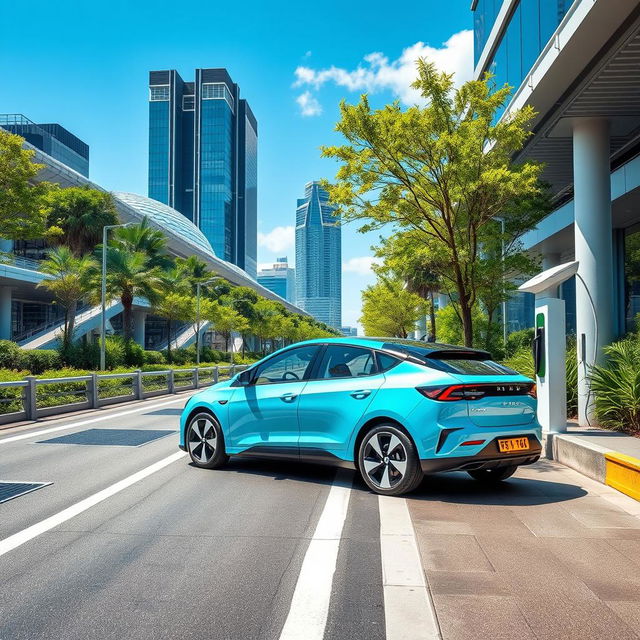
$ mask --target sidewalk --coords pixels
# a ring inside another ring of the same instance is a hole
[[[566,433],[545,434],[545,449],[547,457],[557,461],[597,481],[610,486],[640,501],[640,439],[626,434],[600,429],[582,429],[574,423],[569,423]]]
[[[444,640],[559,640],[623,640],[640,637],[640,550],[640,504],[628,497],[554,461],[542,460],[532,466],[520,468],[514,477],[498,486],[482,485],[463,473],[440,474],[427,478],[419,490],[407,498],[423,566]],[[589,433],[590,438],[604,437]]]

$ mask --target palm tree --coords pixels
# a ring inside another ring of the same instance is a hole
[[[194,314],[194,301],[191,295],[191,283],[188,272],[183,263],[178,264],[162,272],[159,277],[161,286],[154,308],[155,312],[167,321],[167,361],[172,362],[171,349],[171,335],[173,324],[177,322],[190,320]]]
[[[162,268],[168,268],[173,265],[173,260],[166,252],[167,240],[165,234],[161,231],[151,227],[146,216],[140,224],[117,228],[114,232],[110,244],[113,246],[131,252],[138,252],[146,254],[149,259],[150,266],[154,266]]]
[[[133,331],[132,324],[132,308],[135,297],[145,298],[152,306],[157,300],[162,284],[162,273],[158,266],[154,265],[151,257],[139,251],[130,251],[114,245],[107,248],[107,273],[106,278],[107,294],[110,299],[120,299],[123,306],[123,329],[125,342],[131,341]]]
[[[81,256],[91,252],[102,239],[103,226],[117,224],[119,220],[113,199],[109,193],[87,187],[70,187],[65,189],[54,188],[44,198],[44,210],[47,217],[48,237],[51,242],[68,247],[75,256]]]
[[[36,286],[48,289],[65,310],[64,321],[63,345],[66,349],[72,341],[78,303],[89,294],[91,289],[90,276],[93,269],[97,266],[92,257],[85,255],[77,258],[68,247],[62,246],[53,249],[49,252],[48,258],[41,263],[41,271],[52,276],[52,278],[43,280]]]

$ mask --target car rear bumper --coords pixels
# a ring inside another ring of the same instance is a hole
[[[542,449],[541,444],[535,436],[531,435],[521,436],[509,434],[509,437],[527,437],[529,441],[529,450],[510,453],[500,453],[497,443],[498,437],[489,443],[477,454],[470,456],[440,457],[441,458],[421,459],[420,461],[423,472],[427,474],[446,471],[467,471],[489,469],[493,469],[506,466],[531,464],[537,461],[540,457]]]

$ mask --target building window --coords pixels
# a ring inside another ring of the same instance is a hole
[[[150,86],[150,101],[169,101],[170,97],[170,85],[160,85],[156,86]]]
[[[183,97],[183,103],[182,105],[183,111],[194,111],[194,95],[186,95],[184,96]]]
[[[233,98],[225,83],[203,83],[201,86],[201,94],[203,100],[218,99],[225,99],[233,111],[234,106],[233,102]]]

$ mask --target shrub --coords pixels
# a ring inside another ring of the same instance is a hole
[[[144,363],[144,350],[142,346],[132,340],[126,342],[120,338],[123,347],[124,359],[124,365],[131,367],[141,367]]]
[[[0,415],[17,412],[23,410],[22,395],[23,391],[21,387],[12,387],[10,388],[4,388],[0,389]],[[21,380],[30,373],[27,371],[6,371],[0,370],[0,382],[12,381],[17,380]],[[9,341],[0,341],[4,343]]]
[[[24,366],[27,369],[33,374],[37,375],[48,369],[59,369],[62,365],[62,361],[59,353],[55,350],[42,350],[35,349],[31,350],[24,350],[22,355]]]
[[[17,343],[7,340],[0,340],[0,368],[17,370],[23,368],[24,360],[23,361],[24,352]]]
[[[166,362],[165,358],[162,352],[158,351],[149,350],[145,350],[143,354],[143,365],[147,365],[152,364],[154,365],[159,364],[165,364]]]
[[[510,333],[507,339],[505,350],[506,357],[511,357],[519,351],[525,349],[530,349],[535,333],[533,327],[521,330]]]
[[[595,395],[595,412],[597,420],[601,426],[618,431],[624,431],[636,435],[640,433],[640,337],[635,335],[614,343],[605,348],[607,362],[602,366],[594,366],[590,373],[591,385],[591,390]]]

